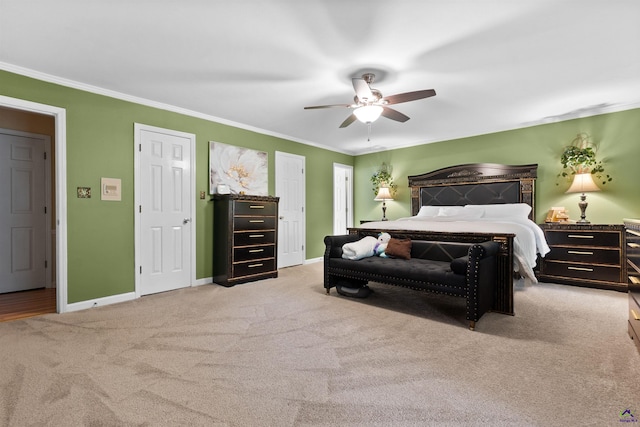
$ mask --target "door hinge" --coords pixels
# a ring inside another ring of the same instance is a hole
[[[304,207],[305,206],[301,207],[301,212],[304,212]]]
[[[139,144],[139,152],[141,152],[142,151],[141,144]]]
[[[44,210],[44,214],[48,213],[47,212],[47,208],[45,205]]]
[[[142,266],[140,266],[139,269],[139,274],[142,274]]]
[[[44,160],[48,159],[47,158],[47,152],[44,152],[43,155]]]
[[[142,211],[142,208],[140,204],[139,206],[139,213],[143,212]]]
[[[45,269],[48,268],[48,263],[46,259],[44,262],[44,265]]]

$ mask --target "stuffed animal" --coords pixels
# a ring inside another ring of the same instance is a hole
[[[380,233],[378,237],[377,242],[374,248],[374,254],[381,257],[387,257],[386,253],[385,255],[385,250],[389,241],[391,237],[389,233],[383,232],[384,233]]]

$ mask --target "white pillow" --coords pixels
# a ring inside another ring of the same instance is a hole
[[[464,208],[463,206],[441,206],[438,212],[437,216],[440,217],[447,217],[456,216],[462,213],[462,212]]]
[[[529,214],[531,211],[531,206],[525,203],[516,203],[512,204],[502,204],[480,205],[466,205],[472,209],[483,209],[484,214],[483,215],[484,218],[493,218],[497,219],[512,218],[520,218],[527,219]]]
[[[422,206],[416,216],[421,217],[433,217],[437,216],[440,208],[439,206]]]

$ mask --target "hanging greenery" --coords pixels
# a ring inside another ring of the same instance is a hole
[[[370,180],[373,185],[372,189],[375,195],[377,195],[380,187],[384,186],[388,187],[391,195],[395,196],[397,189],[397,184],[393,183],[393,178],[391,174],[390,166],[386,165],[386,163],[382,163],[379,169],[372,175]]]
[[[563,178],[570,182],[575,174],[580,173],[585,173],[589,172],[603,185],[612,180],[612,177],[606,173],[602,161],[596,160],[596,151],[594,146],[590,140],[588,135],[584,133],[579,133],[569,146],[565,147],[560,159],[563,168],[562,172],[558,174],[558,178]]]

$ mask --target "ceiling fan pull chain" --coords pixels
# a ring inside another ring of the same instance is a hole
[[[367,140],[369,141],[367,142],[370,142],[371,126],[371,122],[367,122],[368,136]]]

